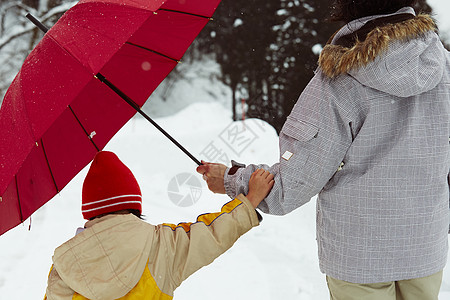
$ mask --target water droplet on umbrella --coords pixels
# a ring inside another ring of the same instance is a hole
[[[142,70],[147,71],[149,71],[151,69],[151,65],[150,62],[146,61],[142,63],[141,66]]]

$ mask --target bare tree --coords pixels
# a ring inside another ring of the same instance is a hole
[[[21,1],[17,1],[0,2],[0,99],[3,99],[5,93],[23,62],[35,45],[39,42],[42,37],[42,33],[24,16],[30,12],[50,28],[55,23],[63,13],[79,1],[61,0],[25,0]]]

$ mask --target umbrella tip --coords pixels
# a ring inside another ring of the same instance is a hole
[[[45,25],[44,25],[37,19],[31,14],[29,13],[27,13],[26,16],[32,23],[42,31],[45,33],[49,30]]]

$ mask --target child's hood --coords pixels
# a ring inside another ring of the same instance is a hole
[[[87,222],[85,230],[56,249],[53,258],[54,266],[62,279],[72,290],[90,299],[116,299],[125,295],[134,287],[141,277],[148,261],[154,230],[154,226],[140,220],[129,213],[128,215],[109,215]]]

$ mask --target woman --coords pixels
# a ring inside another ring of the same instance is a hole
[[[224,165],[207,163],[196,170],[204,176],[212,192],[226,193],[231,197],[247,192],[249,175],[257,168],[265,168],[275,175],[275,186],[259,207],[265,213],[280,215],[286,214],[306,203],[317,194],[317,238],[321,271],[326,274],[331,299],[357,300],[376,299],[437,299],[448,252],[449,211],[450,127],[450,55],[439,40],[435,23],[429,16],[416,15],[412,7],[415,1],[371,0],[337,0],[334,5],[335,19],[349,22],[332,36],[320,55],[318,71],[298,100],[280,133],[280,162],[271,167],[263,165],[234,166],[228,170]]]

